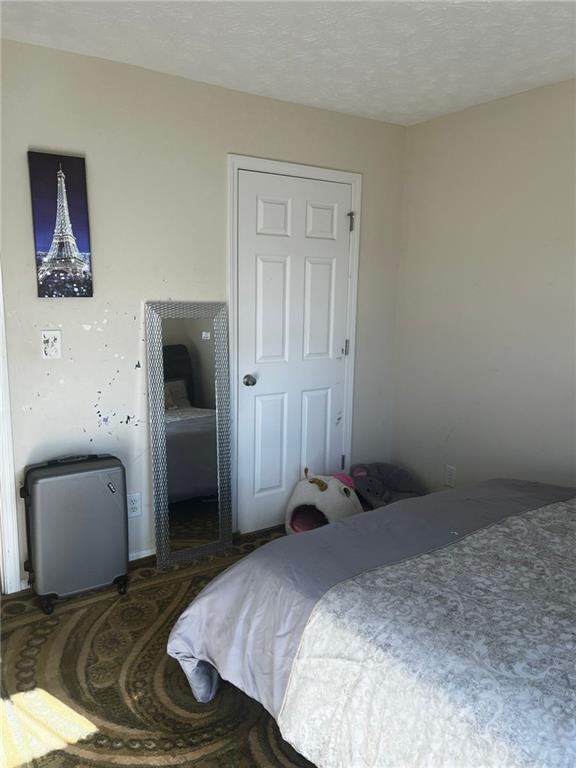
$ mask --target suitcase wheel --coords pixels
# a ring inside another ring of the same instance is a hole
[[[127,593],[128,579],[126,575],[115,580],[117,590],[120,595],[124,595]]]
[[[51,598],[47,596],[39,596],[40,607],[45,614],[49,615],[53,613],[54,607]]]

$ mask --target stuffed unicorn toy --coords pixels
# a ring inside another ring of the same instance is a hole
[[[297,484],[291,496],[286,510],[285,527],[287,533],[295,533],[313,529],[328,522],[333,522],[363,511],[362,506],[354,490],[354,481],[348,476],[341,473],[331,476],[312,476],[307,467],[304,471],[305,479]]]

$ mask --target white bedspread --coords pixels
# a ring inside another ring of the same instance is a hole
[[[283,737],[320,768],[574,768],[576,761],[576,500],[554,504],[505,520],[435,552],[365,573],[331,588],[317,604],[304,630],[278,720]]]
[[[184,407],[169,409],[165,410],[165,423],[169,424],[186,420],[195,420],[202,419],[206,417],[210,417],[215,418],[216,411],[212,409],[201,408],[193,406]]]

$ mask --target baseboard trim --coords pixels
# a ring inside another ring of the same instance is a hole
[[[129,560],[132,561],[141,559],[155,555],[156,551],[155,547],[151,547],[153,548],[149,548],[139,551],[129,553]]]

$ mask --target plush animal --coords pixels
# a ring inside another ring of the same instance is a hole
[[[316,528],[327,523],[333,522],[363,511],[362,506],[353,488],[353,480],[347,476],[312,476],[306,467],[305,472],[305,479],[297,484],[288,503],[286,511],[285,526],[287,533],[295,533]]]

